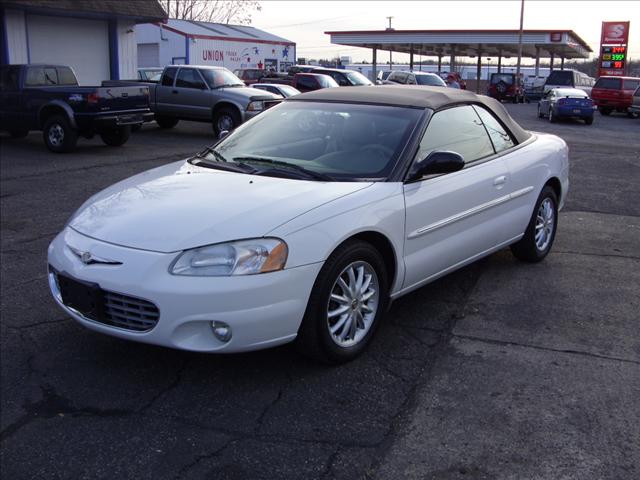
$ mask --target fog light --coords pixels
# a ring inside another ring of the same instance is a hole
[[[227,343],[232,337],[232,332],[231,327],[227,324],[223,322],[217,321],[212,321],[212,326],[213,332],[215,337],[221,341]]]

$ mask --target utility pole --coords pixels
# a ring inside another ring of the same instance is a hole
[[[518,87],[522,87],[520,83],[520,74],[522,51],[523,24],[524,10],[524,0],[521,0],[520,23],[519,32],[518,49],[518,53],[516,75],[516,84]]]
[[[389,24],[387,30],[393,30],[391,22],[394,17],[392,16],[388,16],[386,17],[388,20]],[[390,49],[389,54],[389,58],[390,70],[393,70],[392,65],[392,52]]]

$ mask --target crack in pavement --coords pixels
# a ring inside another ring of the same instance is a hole
[[[432,374],[436,359],[444,355],[444,350],[448,348],[450,341],[454,336],[453,331],[459,319],[463,318],[468,304],[485,270],[483,259],[475,263],[471,272],[472,280],[466,292],[457,312],[450,316],[443,330],[439,332],[440,338],[435,344],[430,346],[430,350],[422,362],[425,367],[422,373],[418,375],[402,403],[391,418],[390,427],[377,446],[373,461],[365,474],[365,479],[373,478],[379,468],[395,437],[401,429],[403,418],[407,418],[417,407],[418,399],[417,395],[419,386],[428,383]]]
[[[337,458],[338,454],[340,453],[341,447],[337,447],[329,456],[326,463],[322,474],[320,478],[324,479],[327,478],[327,479],[334,478],[334,476],[332,473],[334,463]]]
[[[293,379],[289,371],[285,371],[286,383],[280,387],[275,399],[271,403],[267,404],[261,413],[256,420],[256,424],[254,430],[256,432],[258,432],[262,426],[264,419],[269,411],[280,401],[282,397],[285,390],[290,386],[293,381]]]
[[[634,260],[640,260],[640,257],[631,255],[613,254],[608,254],[592,253],[571,251],[553,250],[552,253],[557,254],[581,255],[598,257],[609,258],[620,258]]]
[[[185,361],[178,370],[174,379],[167,386],[163,388],[145,404],[135,409],[105,409],[88,406],[75,407],[71,400],[57,394],[56,390],[51,385],[40,386],[42,393],[42,398],[35,402],[25,402],[22,407],[27,412],[0,432],[0,443],[4,442],[22,428],[37,419],[48,419],[67,414],[74,417],[83,416],[106,417],[120,417],[138,414],[143,414],[162,396],[178,386],[188,362]],[[26,359],[31,374],[36,372],[32,364],[35,354]]]
[[[231,438],[220,447],[208,454],[202,455],[198,455],[193,461],[186,465],[181,468],[178,473],[174,476],[174,480],[178,480],[182,478],[190,478],[189,476],[185,477],[184,476],[187,472],[196,466],[201,462],[215,457],[221,453],[224,450],[232,443],[241,439],[242,438]]]
[[[613,361],[635,364],[640,366],[640,361],[598,354],[572,349],[562,349],[521,343],[517,342],[484,338],[471,335],[452,334],[453,337],[481,342],[495,345],[516,346],[525,348],[529,348],[537,350],[578,355]]]
[[[5,327],[10,329],[19,331],[30,328],[38,327],[44,325],[63,323],[72,321],[71,317],[65,317],[63,318],[48,321],[36,322],[37,323],[28,324],[17,326],[6,324],[5,323]]]

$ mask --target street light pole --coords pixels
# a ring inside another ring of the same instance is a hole
[[[386,18],[388,19],[389,25],[387,29],[388,30],[392,30],[391,22],[394,17],[392,16],[387,16]],[[392,65],[392,52],[393,51],[389,50],[389,58],[390,70],[393,70]]]
[[[516,85],[521,88],[520,79],[520,74],[522,51],[523,24],[524,10],[524,0],[521,0],[520,23],[518,45],[518,53],[516,75]]]

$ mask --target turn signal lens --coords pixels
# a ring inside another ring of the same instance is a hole
[[[261,273],[271,272],[283,269],[287,259],[288,255],[288,249],[287,245],[283,241],[274,248],[272,250],[260,269]]]

